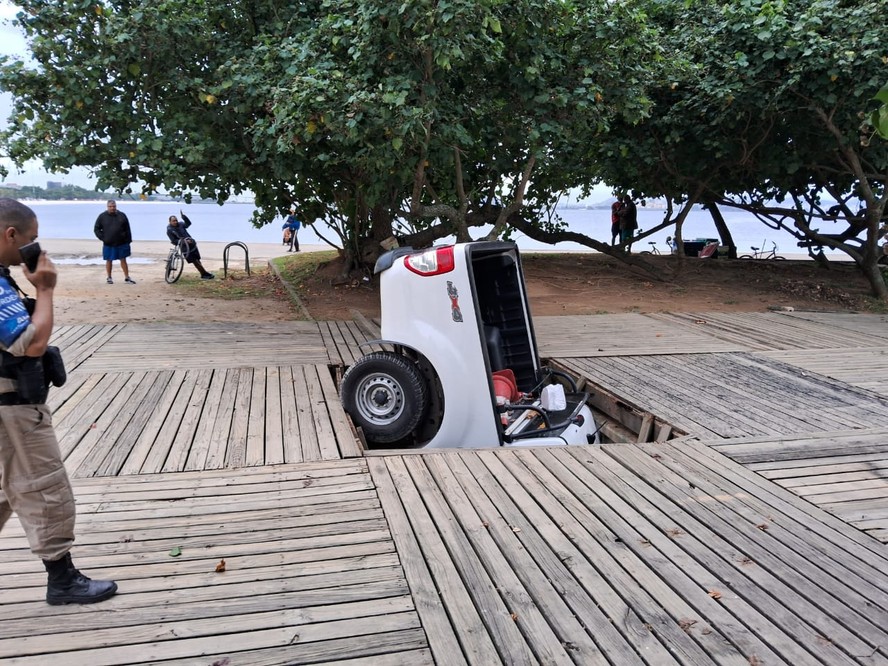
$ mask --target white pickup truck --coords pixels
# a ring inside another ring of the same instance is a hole
[[[368,342],[387,346],[394,351],[373,352],[361,358],[345,372],[340,388],[341,402],[370,447],[457,447],[530,446],[598,443],[600,437],[585,393],[576,391],[574,379],[541,366],[529,309],[519,252],[514,243],[481,241],[436,247],[422,252],[400,247],[381,256],[374,270],[380,277],[382,339]]]

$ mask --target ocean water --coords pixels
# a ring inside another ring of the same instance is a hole
[[[189,230],[198,241],[261,243],[281,243],[282,218],[260,229],[251,226],[251,217],[255,207],[249,203],[203,204],[182,205],[174,202],[132,202],[122,201],[118,208],[129,217],[135,243],[140,240],[165,241],[168,216],[184,211],[193,223]],[[93,229],[96,218],[105,208],[104,202],[26,202],[38,216],[41,238],[94,239]],[[764,247],[770,250],[772,241],[782,253],[804,253],[790,234],[769,228],[750,214],[725,210],[723,214],[741,254],[749,252],[751,247]],[[570,230],[582,233],[606,242],[610,242],[610,211],[605,209],[572,209],[558,210]],[[683,228],[683,236],[686,241],[719,237],[707,211],[695,210],[688,215]],[[546,250],[575,251],[589,249],[575,243],[562,243],[552,247],[518,234],[513,238],[521,250]],[[639,208],[639,227],[643,230],[656,226],[663,220],[663,211]],[[647,250],[649,241],[656,242],[661,252],[668,253],[665,238],[675,232],[669,228],[639,242],[633,247],[635,251]],[[306,244],[327,244],[316,234],[313,226],[301,228],[299,235],[300,242]],[[330,239],[339,238],[319,222],[320,233]],[[473,230],[474,237],[479,237],[483,230]],[[829,229],[828,233],[837,233],[838,229]]]

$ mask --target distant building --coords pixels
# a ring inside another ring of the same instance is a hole
[[[47,181],[46,186],[46,190],[60,189],[64,187],[64,183],[59,181]]]
[[[22,186],[15,183],[9,183],[3,182],[5,183],[0,184],[0,188],[7,189],[15,190],[19,190],[22,189]]]

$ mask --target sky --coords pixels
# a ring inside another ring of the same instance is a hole
[[[7,167],[9,173],[4,182],[45,187],[47,181],[60,181],[66,184],[77,185],[90,189],[96,184],[86,169],[75,169],[67,174],[50,174],[43,169],[40,163],[36,162],[28,165],[22,174],[10,161],[0,157],[1,162]],[[0,54],[23,57],[27,54],[26,42],[20,29],[10,24],[19,9],[7,0],[0,0]],[[12,96],[8,93],[0,93],[0,127],[6,128],[8,119],[12,106]]]

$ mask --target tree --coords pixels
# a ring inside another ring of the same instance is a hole
[[[18,20],[27,35],[36,67],[8,61],[0,69],[0,87],[15,93],[15,110],[0,144],[17,163],[39,158],[55,172],[77,165],[94,167],[102,186],[125,190],[140,182],[143,192],[195,193],[223,202],[233,193],[253,191],[260,211],[255,223],[265,223],[294,202],[306,220],[321,219],[333,227],[350,256],[371,260],[380,243],[394,232],[422,245],[450,234],[466,240],[472,227],[491,225],[493,235],[506,234],[513,218],[538,226],[534,212],[552,203],[561,191],[583,181],[585,145],[596,140],[618,116],[635,120],[647,113],[646,72],[659,61],[657,41],[648,30],[642,0],[416,0],[405,4],[376,0],[214,3],[207,0],[164,0],[134,3],[24,0]]]
[[[888,292],[877,265],[879,231],[888,196],[888,144],[870,141],[874,94],[884,82],[888,25],[870,20],[884,8],[875,0],[836,2],[829,0],[741,0],[737,2],[656,2],[650,18],[674,39],[670,46],[676,54],[675,78],[662,81],[650,91],[655,110],[641,125],[623,124],[592,148],[590,160],[599,167],[598,177],[648,196],[663,196],[686,203],[699,202],[744,208],[774,227],[783,227],[808,246],[837,248],[852,257],[871,284],[873,294],[886,299]],[[848,227],[838,234],[823,228],[837,221]],[[838,208],[823,203],[835,199]]]

